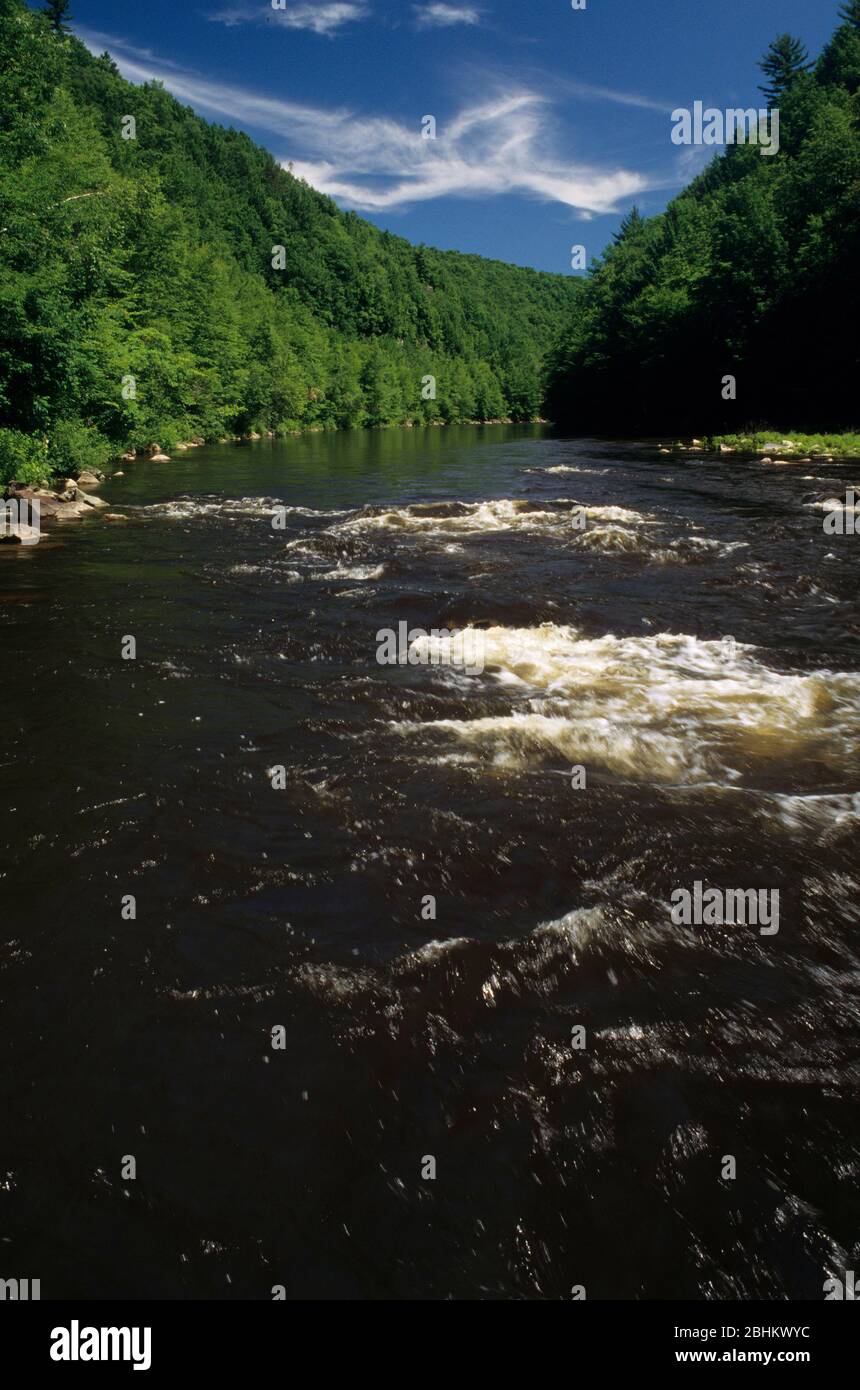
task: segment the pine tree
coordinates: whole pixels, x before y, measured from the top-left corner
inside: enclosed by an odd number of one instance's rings
[[[633,238],[639,234],[645,225],[645,221],[642,217],[636,205],[634,205],[629,214],[624,217],[614,238],[616,244]]]
[[[816,71],[819,81],[824,85],[845,87],[852,94],[860,89],[860,0],[850,0],[840,12],[845,22],[836,31],[820,57]]]
[[[769,107],[776,105],[780,97],[791,87],[798,77],[809,71],[811,65],[808,60],[808,51],[800,40],[788,34],[783,34],[773,42],[759,65],[770,85],[759,87],[766,97]]]
[[[66,33],[66,26],[73,18],[70,12],[70,0],[46,0],[44,12],[47,14],[51,27],[56,34]]]
[[[846,3],[841,6],[839,13],[844,22],[860,32],[860,0],[846,0]]]

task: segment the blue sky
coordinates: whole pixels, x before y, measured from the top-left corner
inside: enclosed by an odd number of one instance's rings
[[[131,81],[157,78],[206,118],[242,128],[342,205],[407,238],[570,274],[570,246],[585,244],[589,258],[600,252],[634,202],[647,214],[659,211],[714,152],[671,144],[671,109],[698,101],[721,108],[760,105],[758,59],[774,36],[786,31],[800,35],[815,56],[838,23],[839,0],[586,0],[585,10],[573,10],[569,0],[275,0],[209,0],[135,0],[73,0],[74,30],[96,52],[108,49]],[[436,119],[436,140],[421,139],[422,117]]]

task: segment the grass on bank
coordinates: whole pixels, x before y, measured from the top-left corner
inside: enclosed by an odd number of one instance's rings
[[[708,447],[718,451],[721,445],[742,452],[778,455],[785,454],[798,454],[813,456],[831,456],[835,458],[851,458],[860,457],[860,434],[854,433],[826,434],[807,434],[790,431],[783,433],[776,431],[714,436],[706,441]]]

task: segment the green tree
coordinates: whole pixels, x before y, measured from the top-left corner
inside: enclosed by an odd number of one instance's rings
[[[637,237],[642,231],[646,223],[635,204],[630,212],[623,218],[618,231],[614,237],[615,244]]]
[[[69,475],[76,476],[84,470],[102,467],[110,457],[111,449],[109,441],[96,429],[78,420],[64,420],[56,422],[51,431],[48,440],[49,455],[53,472],[64,476]]]
[[[767,85],[760,87],[766,98],[769,107],[776,105],[783,96],[803,73],[809,71],[810,67],[808,51],[801,40],[788,34],[783,34],[773,41],[759,65],[767,80]]]
[[[825,48],[818,63],[817,72],[820,81],[826,84],[843,86],[852,93],[860,91],[860,0],[850,0],[840,11],[845,22],[838,28],[830,42]]]
[[[37,487],[48,479],[50,471],[45,441],[15,430],[0,428],[0,486],[15,481]]]
[[[45,0],[45,12],[48,17],[50,25],[54,33],[59,34],[67,32],[66,26],[73,18],[70,12],[70,0]]]
[[[381,348],[376,348],[362,371],[361,380],[367,413],[367,423],[372,426],[379,426],[397,422],[402,418],[403,410],[400,397],[399,383],[393,364]]]

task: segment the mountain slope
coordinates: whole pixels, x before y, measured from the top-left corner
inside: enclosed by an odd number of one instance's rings
[[[556,420],[575,431],[658,433],[731,429],[758,423],[831,431],[860,423],[857,389],[859,360],[856,327],[860,296],[860,0],[848,0],[844,21],[811,74],[789,74],[778,98],[782,141],[778,155],[763,158],[756,146],[729,146],[662,215],[646,220],[631,216],[584,286],[574,317],[551,358],[548,409]],[[736,378],[736,400],[723,399],[732,392],[724,377]]]
[[[366,223],[295,178],[244,134],[208,124],[155,83],[137,86],[124,81],[107,55],[95,59],[74,36],[52,34],[45,19],[16,0],[0,0],[0,426],[48,438],[51,454],[70,470],[129,445],[169,444],[182,436],[482,418],[533,419],[541,410],[542,355],[571,311],[579,286],[570,279],[411,244]]]

